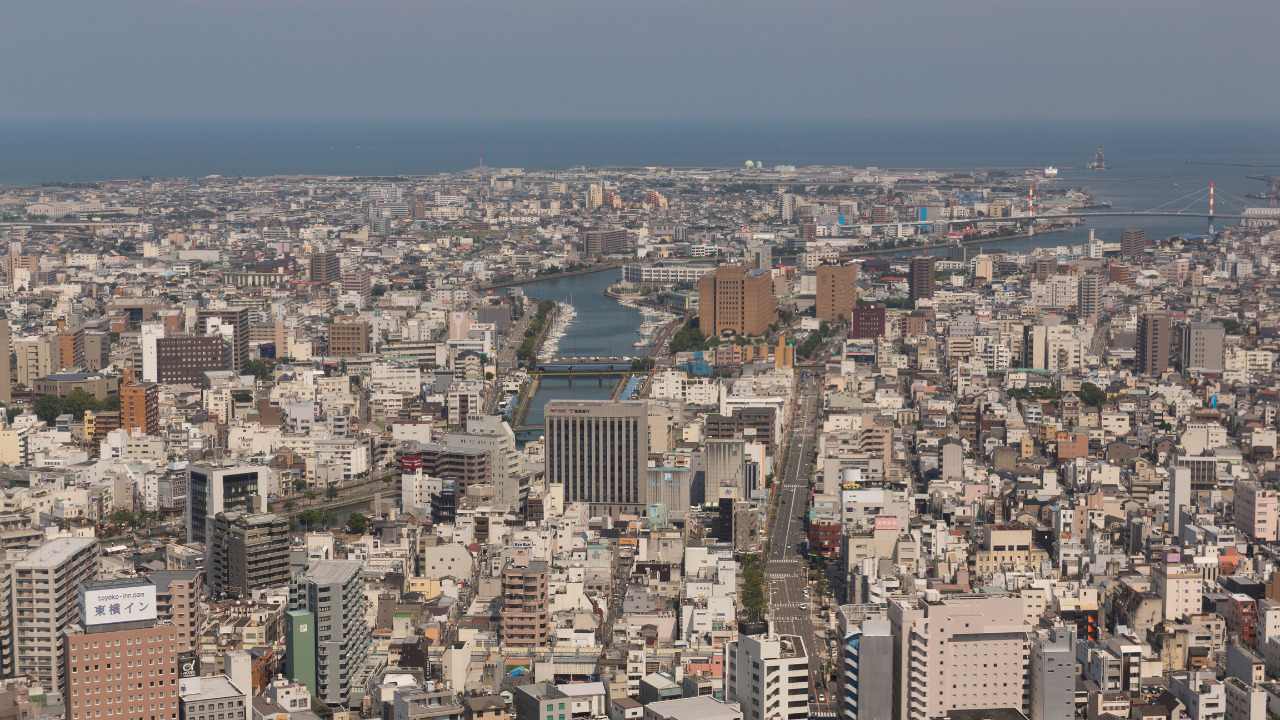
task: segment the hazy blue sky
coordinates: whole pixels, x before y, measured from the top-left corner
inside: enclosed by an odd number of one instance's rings
[[[1168,116],[1280,117],[1275,44],[1280,15],[1278,0],[1184,1],[827,0],[34,0],[9,0],[0,11],[0,120],[53,119],[232,118],[344,119],[513,118],[1047,117],[1122,118]]]

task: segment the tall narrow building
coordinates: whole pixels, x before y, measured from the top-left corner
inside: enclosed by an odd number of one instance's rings
[[[699,324],[701,332],[706,335],[718,335],[729,332],[739,335],[761,335],[778,319],[777,304],[772,292],[772,270],[759,270],[740,264],[719,266],[712,272],[702,276],[699,282]]]
[[[121,402],[121,427],[130,431],[138,431],[148,435],[159,435],[159,385],[154,383],[138,383],[134,382],[120,388]]]
[[[541,647],[547,644],[551,634],[548,606],[548,562],[521,558],[510,560],[501,575],[502,598],[502,613],[499,620],[500,643],[511,646]]]
[[[1029,720],[1075,720],[1075,673],[1076,629],[1074,625],[1069,624],[1037,629],[1032,633],[1029,672],[1030,697]]]
[[[893,696],[893,640],[891,623],[883,617],[866,618],[845,640],[844,657],[844,670],[842,678],[842,697],[843,715],[846,720],[887,720],[892,718]]]
[[[208,553],[209,586],[214,598],[223,597],[242,597],[257,589],[286,586],[290,579],[290,531],[287,517],[268,513],[252,515],[241,511],[234,511],[229,513],[218,513],[214,518],[213,533]]]
[[[545,410],[546,454],[546,474],[549,483],[563,486],[565,503],[585,502],[590,504],[592,513],[614,515],[641,510],[647,503],[644,481],[648,454],[648,405],[642,401],[553,401],[548,402]]]
[[[1157,378],[1168,369],[1171,340],[1171,322],[1168,312],[1159,311],[1139,314],[1136,344],[1136,371]]]
[[[288,648],[288,652],[314,653],[316,678],[312,693],[330,707],[347,706],[354,698],[357,702],[364,696],[356,682],[363,676],[362,672],[371,652],[371,633],[365,618],[366,608],[362,562],[358,560],[316,560],[292,579],[290,593],[290,611],[304,611],[314,617],[314,633],[301,630],[293,635],[298,643],[315,642],[314,648]]]
[[[232,364],[235,371],[240,372],[249,358],[249,335],[250,331],[249,312],[247,308],[222,310],[198,310],[197,315],[197,332],[204,334],[220,334],[232,343]]]
[[[3,610],[12,614],[12,630],[16,675],[32,675],[44,688],[46,694],[66,691],[64,672],[65,664],[65,646],[62,634],[80,621],[78,585],[96,578],[99,570],[100,551],[96,538],[57,538],[47,541],[12,567],[12,607]]]
[[[835,265],[823,264],[816,269],[816,306],[815,313],[818,320],[832,322],[849,321],[854,305],[857,299],[857,265]]]
[[[10,405],[12,401],[13,372],[10,361],[11,353],[11,331],[9,319],[6,311],[0,310],[0,351],[3,355],[3,359],[0,359],[0,365],[3,369],[0,379],[0,400],[6,407]]]
[[[1085,274],[1079,278],[1077,304],[1078,318],[1089,318],[1098,316],[1102,311],[1102,295],[1105,284],[1103,277],[1096,274]]]
[[[915,300],[933,297],[936,280],[935,274],[936,270],[936,257],[926,256],[911,257],[909,273],[910,299]]]
[[[310,281],[314,284],[327,284],[339,280],[341,276],[340,259],[336,252],[329,251],[313,254],[309,261]]]
[[[1122,256],[1127,259],[1134,258],[1140,258],[1143,254],[1147,246],[1147,242],[1145,234],[1145,230],[1126,226],[1121,234],[1121,248]]]

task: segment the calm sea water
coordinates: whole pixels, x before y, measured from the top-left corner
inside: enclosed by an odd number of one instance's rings
[[[516,121],[355,123],[284,122],[0,123],[0,184],[37,184],[44,181],[84,181],[117,178],[307,173],[385,175],[448,172],[477,167],[482,147],[486,166],[558,169],[579,165],[741,166],[748,158],[766,164],[831,164],[892,167],[1082,167],[1092,159],[1095,146],[1103,145],[1116,174],[1182,163],[1187,159],[1280,164],[1280,139],[1273,122],[1228,120],[1214,123],[1162,119],[1150,121],[1059,122],[944,120],[879,121],[711,122],[520,122]]]

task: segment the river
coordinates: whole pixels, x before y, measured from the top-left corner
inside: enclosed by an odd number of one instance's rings
[[[620,268],[612,268],[597,272],[568,277],[534,281],[520,286],[525,294],[540,300],[548,299],[571,304],[577,311],[576,322],[570,325],[558,348],[557,355],[567,357],[633,356],[640,351],[632,346],[638,339],[637,331],[643,320],[638,309],[624,307],[604,295],[604,291],[620,279]],[[597,376],[568,377],[564,376],[544,377],[533,400],[525,424],[538,425],[542,423],[544,405],[550,399],[583,400],[608,400],[621,375],[604,375],[603,381]],[[521,441],[536,437],[537,433],[526,435],[522,433]]]

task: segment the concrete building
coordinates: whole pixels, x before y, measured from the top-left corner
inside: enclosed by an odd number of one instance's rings
[[[310,279],[312,283],[323,284],[337,281],[341,278],[340,261],[338,253],[330,251],[313,254],[309,260]]]
[[[1181,366],[1184,373],[1220,374],[1224,371],[1225,357],[1224,351],[1225,335],[1225,327],[1220,323],[1189,322],[1183,327],[1181,341]]]
[[[1095,317],[1102,313],[1103,305],[1102,293],[1106,283],[1102,276],[1095,274],[1085,274],[1080,277],[1077,289],[1077,311],[1080,318]]]
[[[545,645],[551,633],[548,609],[548,562],[531,560],[511,560],[501,574],[502,598],[502,613],[499,620],[499,638],[504,645],[538,647]]]
[[[1169,689],[1175,698],[1185,707],[1188,717],[1192,720],[1225,720],[1226,706],[1225,690],[1223,684],[1216,679],[1213,672],[1198,671],[1194,672],[1175,673],[1170,680]]]
[[[290,591],[290,610],[303,610],[314,616],[314,634],[307,636],[315,638],[316,681],[313,693],[330,706],[358,705],[367,689],[358,686],[357,681],[371,651],[371,635],[365,618],[366,608],[361,560],[319,560],[311,563],[306,570],[293,578]]]
[[[65,645],[62,634],[80,621],[78,585],[95,578],[99,571],[100,548],[96,538],[57,538],[45,542],[12,567],[12,606],[3,610],[11,614],[15,668],[15,674],[32,676],[45,687],[46,694],[64,691]]]
[[[186,529],[188,542],[207,543],[212,536],[214,518],[218,513],[236,509],[254,511],[259,510],[263,492],[267,491],[264,480],[270,470],[262,466],[240,465],[213,465],[206,463],[192,463],[187,470],[188,499],[186,505]]]
[[[196,568],[157,570],[147,577],[156,585],[157,618],[173,623],[177,631],[177,646],[180,653],[189,651],[196,647],[202,619],[201,601],[203,594],[203,573]]]
[[[1147,242],[1145,234],[1145,230],[1126,226],[1121,234],[1121,248],[1122,256],[1127,259],[1140,258],[1143,254],[1147,246]]]
[[[120,388],[121,403],[121,428],[131,431],[135,430],[147,435],[155,435],[159,433],[159,385],[155,383],[139,383],[133,382]]]
[[[1255,541],[1272,543],[1280,541],[1280,493],[1271,488],[1264,488],[1254,481],[1237,481],[1234,508],[1235,527]]]
[[[631,253],[633,246],[630,234],[625,228],[597,228],[583,231],[580,237],[582,252],[586,255],[596,256]]]
[[[842,678],[842,701],[843,717],[847,720],[885,720],[892,718],[893,702],[893,645],[892,626],[886,618],[868,618],[846,638],[844,652],[844,672]]]
[[[370,327],[368,323],[348,320],[344,321],[336,321],[329,326],[329,342],[328,357],[353,357],[370,352]]]
[[[919,256],[910,258],[909,273],[910,299],[915,300],[933,297],[936,281],[936,259],[932,256]]]
[[[288,586],[290,577],[290,534],[288,517],[268,513],[254,515],[241,511],[216,513],[208,551],[208,584],[214,597],[242,597],[256,589]]]
[[[886,323],[885,324],[886,314],[885,307],[880,305],[860,305],[852,309],[850,317],[850,339],[879,339],[885,335]]]
[[[1171,340],[1170,316],[1165,312],[1160,312],[1147,312],[1139,315],[1136,343],[1137,356],[1135,368],[1137,372],[1157,378],[1168,369]]]
[[[219,335],[174,335],[155,339],[155,353],[156,375],[151,381],[168,384],[182,384],[201,385],[205,372],[233,370],[232,344],[224,337]]]
[[[605,402],[601,401],[552,401],[547,403],[545,410],[547,482],[564,487],[564,502],[590,502],[592,512],[611,515],[637,511],[646,504],[646,493],[643,481],[648,458],[648,403],[640,401]]]
[[[234,684],[230,678],[224,675],[212,675],[208,676],[181,678],[178,683],[178,690],[180,702],[180,717],[184,720],[251,720],[251,712],[248,704],[246,692]]]
[[[222,310],[198,310],[197,315],[197,332],[201,334],[217,334],[227,338],[232,346],[232,369],[240,373],[249,358],[249,337],[250,331],[249,312],[247,308]]]
[[[934,596],[924,598],[892,600],[889,604],[889,616],[894,636],[894,717],[903,720],[925,720],[942,716],[953,710],[996,708],[1014,708],[1026,714],[1029,638],[1030,629],[1024,618],[1023,599],[1010,595],[974,595]]]
[[[777,304],[772,293],[772,275],[770,270],[757,270],[744,265],[723,265],[699,279],[699,330],[706,335],[719,335],[729,332],[740,335],[763,335],[767,330],[769,325],[777,321]]]
[[[815,314],[818,320],[831,322],[848,321],[852,315],[852,311],[857,299],[857,265],[837,265],[823,264],[816,269],[816,303]]]
[[[149,580],[134,577],[83,583],[78,587],[82,621],[68,629],[63,640],[66,659],[66,691],[64,697],[67,720],[86,720],[99,717],[125,717],[143,720],[177,720],[180,712],[178,678],[180,671],[175,626],[159,617],[153,599],[157,587]],[[146,656],[146,674],[128,672],[122,684],[119,671],[123,664],[133,668],[133,656]],[[125,662],[100,662],[100,657],[124,647]]]
[[[809,716],[808,688],[809,684],[809,661],[800,638],[769,633],[761,635],[741,635],[735,640],[725,644],[725,702],[738,703],[744,720],[802,720]]]
[[[1058,625],[1050,628],[1036,628],[1031,637],[1031,649],[1029,673],[1030,697],[1028,716],[1030,720],[1075,720],[1075,675],[1076,629],[1074,625]]]
[[[1198,568],[1189,563],[1185,565],[1174,562],[1163,562],[1152,571],[1152,589],[1162,600],[1163,620],[1178,620],[1184,616],[1201,612],[1203,603],[1203,577]]]

